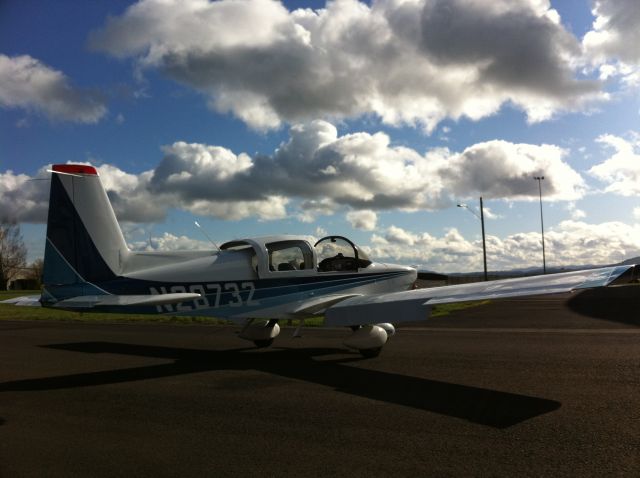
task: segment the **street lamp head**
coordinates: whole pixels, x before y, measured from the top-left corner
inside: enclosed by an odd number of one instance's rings
[[[535,175],[534,180],[543,180],[545,179],[544,176],[536,176]]]
[[[457,207],[465,208],[468,206],[465,204],[457,204]]]

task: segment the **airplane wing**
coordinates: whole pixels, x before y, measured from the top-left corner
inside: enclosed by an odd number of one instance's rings
[[[588,270],[529,277],[414,290],[370,296],[365,296],[350,298],[340,302],[327,309],[325,319],[325,326],[341,326],[360,325],[390,322],[394,323],[423,320],[427,319],[433,305],[440,304],[502,298],[571,292],[575,290],[607,286],[635,267],[631,265],[626,265]]]
[[[166,294],[132,295],[95,295],[79,296],[59,301],[52,306],[56,308],[67,309],[84,309],[102,306],[152,306],[169,304],[192,300],[200,298],[202,294],[194,293],[170,293]],[[35,296],[27,296],[19,297],[2,301],[0,303],[10,304],[20,306],[40,306],[40,295]]]

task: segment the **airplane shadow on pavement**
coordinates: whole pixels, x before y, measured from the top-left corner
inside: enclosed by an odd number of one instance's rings
[[[574,295],[567,303],[568,307],[574,312],[593,318],[626,324],[631,326],[640,327],[640,313],[640,286],[636,285],[631,286],[615,287],[585,290]]]
[[[560,408],[561,403],[556,401],[500,391],[348,366],[349,362],[359,361],[360,358],[344,357],[344,349],[323,348],[309,349],[272,349],[265,353],[246,353],[248,349],[214,351],[106,342],[84,342],[44,346],[50,348],[85,353],[103,353],[171,359],[173,363],[113,370],[47,377],[0,383],[0,392],[15,391],[41,391],[103,385],[160,378],[185,374],[221,370],[256,370],[279,376],[323,385],[344,393],[467,420],[474,423],[502,429]],[[336,354],[342,354],[342,358],[325,358]]]

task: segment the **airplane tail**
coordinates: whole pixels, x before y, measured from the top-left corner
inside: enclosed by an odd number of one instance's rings
[[[45,290],[54,300],[65,296],[102,293],[91,283],[111,280],[120,275],[123,262],[129,253],[122,233],[107,195],[94,166],[67,164],[53,165],[47,226],[43,276]]]

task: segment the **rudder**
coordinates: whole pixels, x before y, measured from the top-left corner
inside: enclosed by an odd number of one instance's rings
[[[120,274],[123,261],[129,252],[108,197],[95,168],[87,165],[59,164],[53,165],[50,194],[43,277],[45,287],[52,286],[99,282],[113,279]]]

